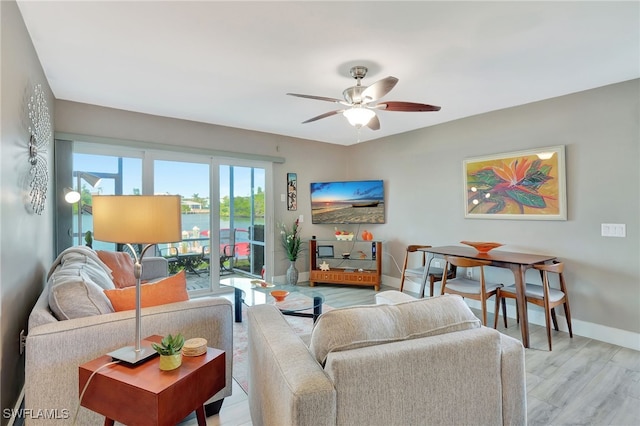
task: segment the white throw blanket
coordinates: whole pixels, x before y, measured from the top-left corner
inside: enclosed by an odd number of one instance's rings
[[[101,261],[96,252],[92,249],[88,247],[84,246],[74,246],[66,249],[58,255],[58,256],[54,261],[49,271],[47,277],[47,281],[59,265],[63,264],[65,260],[74,258],[78,258],[80,256],[84,257],[88,257],[94,261],[105,270],[105,271],[112,280],[112,271],[105,263]]]

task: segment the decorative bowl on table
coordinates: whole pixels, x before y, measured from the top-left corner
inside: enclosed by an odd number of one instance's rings
[[[336,234],[336,239],[340,241],[352,241],[354,237],[354,234],[352,233],[350,234]]]
[[[464,241],[459,242],[466,245],[468,245],[474,248],[480,253],[487,253],[491,250],[495,248],[503,246],[503,244],[494,242],[480,242]]]
[[[270,294],[277,301],[275,302],[280,302],[284,301],[287,295],[289,295],[289,292],[285,290],[272,290]]]
[[[250,281],[253,286],[258,287],[267,288],[276,286],[274,284],[268,283],[262,280],[252,280]]]

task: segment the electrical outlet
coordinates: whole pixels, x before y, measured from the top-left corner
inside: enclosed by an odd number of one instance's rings
[[[467,268],[466,271],[466,276],[468,279],[472,279],[473,277],[473,270],[471,268]]]
[[[434,260],[433,262],[433,266],[437,268],[441,268],[442,266],[439,260]]]

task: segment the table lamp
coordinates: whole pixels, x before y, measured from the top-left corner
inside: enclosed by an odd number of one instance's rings
[[[134,195],[94,195],[93,200],[93,225],[94,239],[102,241],[126,244],[134,255],[134,275],[136,279],[136,323],[135,346],[124,347],[108,354],[113,358],[132,364],[136,364],[156,355],[155,351],[147,342],[143,345],[141,341],[141,297],[140,293],[142,270],[141,260],[149,248],[156,244],[177,242],[182,239],[181,208],[181,197],[164,195],[156,196]],[[145,244],[140,254],[136,254],[132,244]]]

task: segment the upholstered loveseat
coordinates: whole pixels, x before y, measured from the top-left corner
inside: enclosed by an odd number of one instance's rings
[[[73,247],[62,253],[55,261],[48,275],[48,282],[30,314],[26,348],[25,407],[30,415],[26,416],[26,424],[70,424],[78,408],[78,367],[84,363],[121,347],[132,345],[135,337],[135,310],[114,312],[108,298],[103,298],[105,289],[114,289],[113,277],[118,274],[101,261],[94,251],[86,247]],[[227,299],[219,297],[205,297],[142,308],[142,336],[182,333],[186,338],[201,337],[207,339],[209,345],[226,351],[226,386],[209,401],[211,407],[219,406],[223,398],[232,394],[232,305]],[[167,276],[167,263],[164,258],[145,258],[143,260],[143,280],[163,282],[161,278]],[[82,407],[78,412],[76,424],[81,425],[103,424],[104,418]]]
[[[378,305],[361,306],[331,310],[324,313],[315,325],[308,344],[298,335],[275,307],[268,305],[258,305],[248,309],[249,363],[249,402],[253,425],[427,425],[513,425],[526,424],[526,408],[524,350],[520,342],[482,325],[460,297],[453,295],[416,300],[397,291],[378,293]]]

